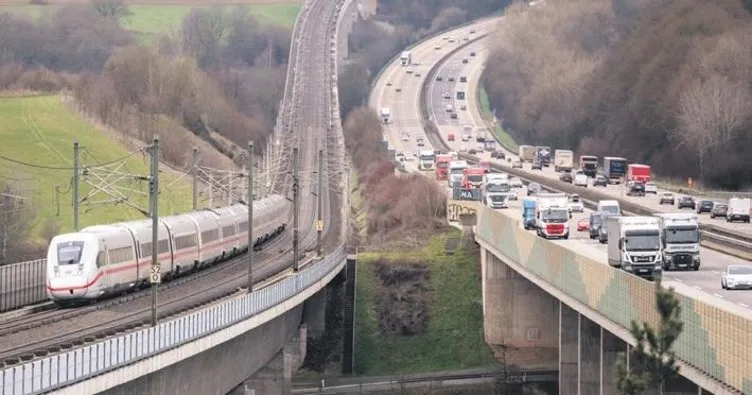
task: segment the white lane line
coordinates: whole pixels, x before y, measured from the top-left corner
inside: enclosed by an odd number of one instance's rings
[[[713,293],[713,295],[719,298],[723,298],[725,297],[721,295],[716,293]]]
[[[750,306],[746,304],[738,302],[740,303],[737,304],[745,308],[749,308]]]
[[[715,274],[720,274],[720,272],[718,271],[710,271]]]
[[[692,287],[698,290],[702,290],[702,287],[698,286],[694,286]]]
[[[672,280],[674,281],[681,282],[683,283],[684,281],[682,279],[678,278],[673,278]]]

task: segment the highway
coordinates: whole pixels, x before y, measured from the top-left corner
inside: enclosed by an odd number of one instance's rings
[[[427,97],[430,117],[435,120],[442,138],[452,150],[459,151],[463,145],[468,149],[477,148],[474,136],[469,142],[461,142],[460,137],[463,125],[473,125],[475,129],[485,126],[478,107],[476,97],[479,79],[487,54],[484,38],[469,45],[449,58],[438,67],[436,75],[441,76],[443,81],[428,81],[429,89]],[[749,262],[702,247],[701,254],[702,265],[699,271],[672,271],[664,273],[664,285],[675,286],[700,299],[712,299],[719,304],[746,316],[752,316],[752,291],[723,291],[720,286],[720,274],[727,264]],[[393,123],[385,128],[385,137],[398,152],[416,150],[414,135],[423,130],[420,126],[413,127],[410,142],[401,142],[402,125],[420,125],[420,111],[415,107],[420,99],[420,83],[413,83],[411,77],[399,77],[406,75],[402,66],[393,63],[384,73],[385,78],[378,81],[374,90],[380,96],[371,100],[372,105],[394,108]],[[585,213],[574,213],[571,225],[573,239],[556,242],[606,264],[605,246],[589,238],[586,233],[576,232],[576,222],[590,213],[586,209]],[[413,58],[421,60],[424,74],[429,70],[428,62],[436,62],[448,53],[450,49],[433,50],[437,42],[445,42],[439,37],[416,47],[413,51]],[[458,110],[458,119],[451,119],[446,116],[446,104],[451,103],[458,109],[461,105],[454,95],[458,88],[466,90],[466,111]],[[398,93],[384,88],[383,81],[391,77],[393,88],[401,86],[403,91]],[[519,203],[514,203],[507,211],[516,218],[521,216]],[[462,28],[459,33],[452,32],[446,35],[460,37],[470,28]],[[619,187],[606,188],[621,199]],[[454,133],[457,138],[455,142],[447,142],[448,133]],[[558,179],[558,175],[548,168],[547,173],[551,178]],[[458,82],[461,75],[468,77],[468,84]],[[452,99],[443,99],[445,91],[450,91]],[[518,195],[521,200],[526,196],[524,187]],[[407,170],[415,171],[417,165],[406,165]],[[401,107],[416,110],[396,112]],[[470,51],[476,52],[476,57],[467,57]],[[450,82],[446,79],[452,75],[456,81]],[[468,63],[462,64],[462,58],[468,59]],[[485,152],[481,157],[491,159]],[[634,198],[648,200],[652,198]],[[419,59],[417,55],[426,56]]]

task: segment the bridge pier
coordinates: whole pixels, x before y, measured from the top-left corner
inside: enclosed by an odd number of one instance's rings
[[[257,371],[254,375],[232,391],[227,395],[281,395],[290,394],[292,389],[291,382],[292,376],[302,365],[306,355],[307,324],[302,324],[297,335],[290,340],[264,367]]]
[[[308,328],[308,335],[312,338],[320,338],[324,333],[326,325],[326,314],[327,292],[327,287],[325,287],[304,302],[304,315],[303,319]]]

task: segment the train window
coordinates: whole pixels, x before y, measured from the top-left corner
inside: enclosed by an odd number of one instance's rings
[[[129,245],[128,247],[123,247],[109,250],[109,258],[110,264],[117,264],[129,261],[133,259],[133,250]]]
[[[226,237],[231,236],[235,234],[235,230],[233,225],[231,225],[223,227],[223,237]]]
[[[170,250],[169,245],[169,240],[165,239],[163,240],[159,240],[158,243],[158,253],[160,254],[171,251]]]
[[[239,223],[239,231],[242,232],[246,232],[248,229],[248,222],[246,221]]]
[[[96,263],[98,268],[101,268],[107,265],[106,259],[106,255],[104,251],[99,251],[97,256]]]
[[[152,243],[150,242],[146,242],[148,243],[143,243],[141,244],[140,253],[141,258],[151,257],[152,253]]]
[[[59,265],[78,264],[80,261],[84,244],[84,241],[78,241],[74,242],[63,242],[58,244],[57,249],[57,260]]]
[[[175,244],[176,250],[179,250],[193,247],[197,245],[197,241],[196,234],[189,234],[191,235],[186,235],[175,238]]]
[[[202,243],[208,243],[219,239],[219,233],[218,229],[214,229],[212,230],[203,231],[201,235]]]

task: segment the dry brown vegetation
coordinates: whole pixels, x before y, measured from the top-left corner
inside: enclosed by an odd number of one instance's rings
[[[702,180],[706,185],[737,189],[752,186],[751,160],[747,152],[752,140],[752,18],[740,0],[671,0],[649,1],[623,0],[559,0],[534,9],[521,4],[510,7],[494,38],[484,82],[493,106],[521,143],[546,143],[556,147],[573,149],[582,154],[625,156],[633,162],[649,162],[661,175]]]
[[[388,159],[380,144],[383,134],[381,124],[377,114],[364,106],[351,111],[344,125],[346,145],[359,175],[360,192],[367,210],[369,236],[371,245],[391,240],[410,234],[414,237],[418,237],[426,231],[431,231],[445,226],[446,196],[439,186],[429,178],[414,174],[396,174],[393,162]]]

